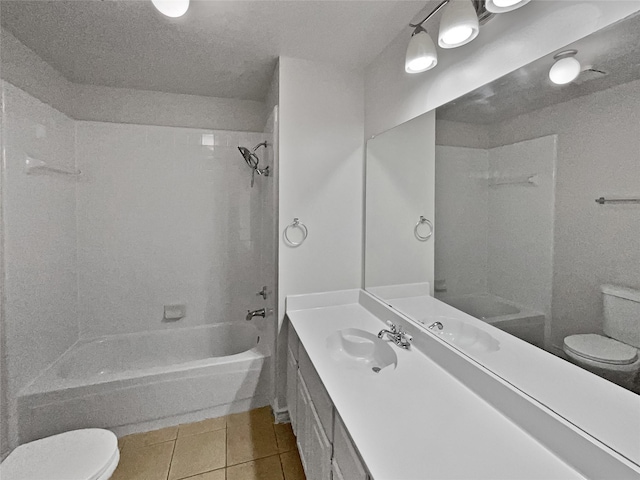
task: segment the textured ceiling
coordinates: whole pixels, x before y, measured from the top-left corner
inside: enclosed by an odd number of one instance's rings
[[[280,55],[363,68],[404,28],[410,34],[407,24],[429,1],[360,1],[356,0],[330,1],[305,0],[287,1],[216,1],[192,0],[188,13],[180,19],[172,20],[159,14],[148,0],[44,0],[30,1],[21,0],[0,2],[2,26],[73,82],[88,84],[220,97],[264,100],[277,59]]]
[[[548,77],[549,68],[554,64],[553,56],[555,52],[475,90],[437,109],[437,118],[467,123],[486,124],[504,121],[516,116],[635,80],[640,79],[640,14],[635,14],[629,18],[594,33],[558,51],[570,49],[578,50],[576,57],[584,68],[591,67],[606,72],[606,74],[585,71],[572,83],[562,86],[553,84]]]

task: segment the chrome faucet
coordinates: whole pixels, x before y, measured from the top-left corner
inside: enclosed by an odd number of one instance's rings
[[[443,325],[441,322],[437,321],[428,326],[428,328],[432,330],[437,327],[440,331],[441,330],[443,329]]]
[[[410,349],[410,343],[412,340],[412,336],[408,334],[399,327],[388,320],[387,324],[390,328],[381,330],[378,334],[378,338],[382,338],[386,335],[390,339],[398,346],[405,349]]]
[[[266,314],[266,309],[264,308],[260,308],[262,309],[252,310],[254,311],[249,310],[246,316],[246,320],[249,321],[254,317],[258,316],[264,318]]]

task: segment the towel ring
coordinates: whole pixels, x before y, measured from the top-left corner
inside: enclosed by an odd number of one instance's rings
[[[293,223],[288,225],[284,230],[283,235],[284,240],[287,245],[293,248],[300,246],[306,239],[308,235],[308,229],[304,224],[300,223],[298,218],[294,218]],[[299,242],[295,242],[290,239],[288,235],[288,231],[293,228],[298,228],[302,233],[302,238]]]
[[[433,223],[421,215],[419,219],[414,228],[414,234],[417,239],[422,242],[427,241],[433,234]],[[420,235],[418,229],[423,224],[428,225],[429,229],[429,233],[424,236]]]

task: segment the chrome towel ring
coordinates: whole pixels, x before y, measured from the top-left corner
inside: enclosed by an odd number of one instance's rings
[[[306,239],[308,235],[308,231],[307,227],[303,224],[299,222],[299,218],[294,218],[293,222],[287,226],[284,230],[283,235],[284,242],[290,247],[295,248],[301,245]],[[290,239],[288,235],[289,230],[295,228],[299,229],[302,233],[302,238],[299,242],[295,242]]]
[[[414,235],[418,240],[423,242],[428,240],[433,234],[433,223],[421,215],[419,219],[414,228]],[[429,227],[429,231],[427,235],[420,235],[419,231],[419,227],[424,224],[425,224]]]

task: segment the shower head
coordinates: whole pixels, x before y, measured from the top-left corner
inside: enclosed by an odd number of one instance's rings
[[[260,176],[269,176],[269,168],[268,166],[262,169],[258,168],[259,159],[255,152],[258,148],[262,146],[266,148],[268,143],[265,141],[253,147],[253,151],[251,151],[247,148],[242,146],[238,146],[238,150],[239,150],[248,166],[252,169],[251,187],[253,187],[255,174],[258,174]]]
[[[258,157],[251,151],[245,147],[239,146],[238,148],[248,166],[253,169],[256,169],[259,162]]]

